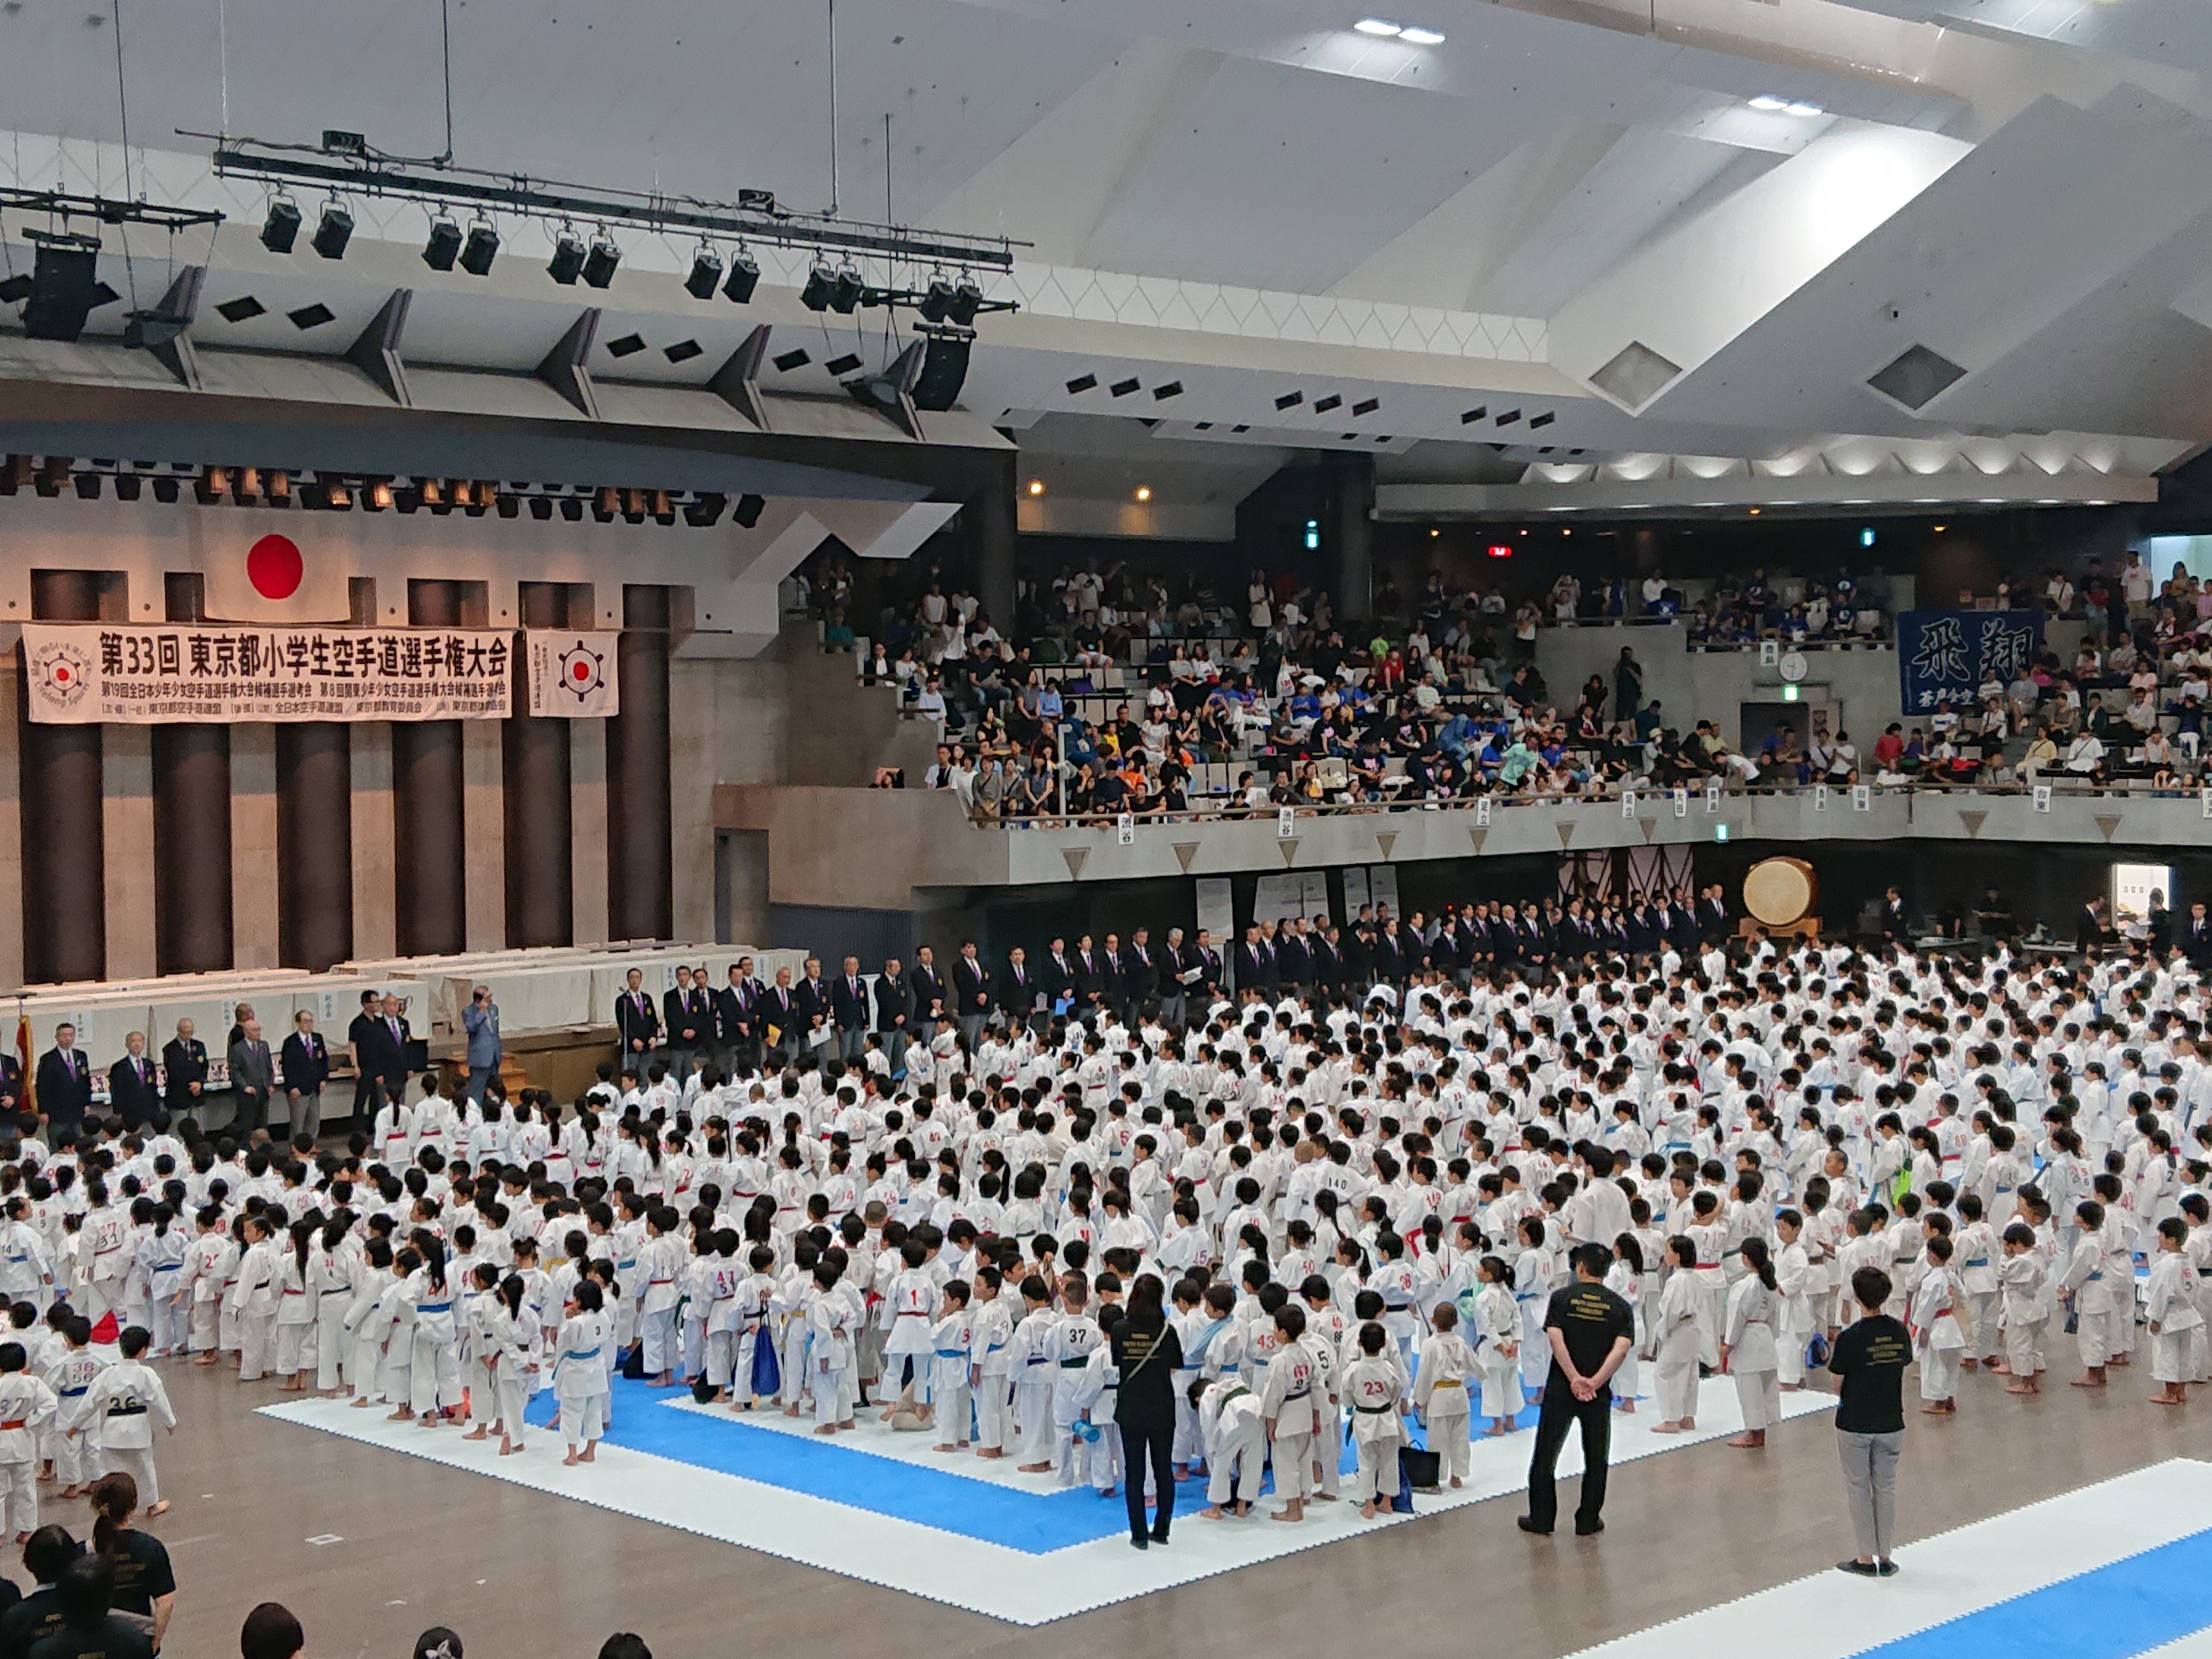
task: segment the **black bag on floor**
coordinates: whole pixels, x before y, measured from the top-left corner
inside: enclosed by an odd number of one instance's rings
[[[641,1380],[646,1376],[641,1340],[631,1348],[620,1364],[620,1375],[627,1380]]]
[[[717,1391],[715,1385],[703,1375],[693,1380],[690,1391],[696,1402],[702,1405],[711,1404]]]
[[[1399,1455],[1399,1481],[1397,1492],[1389,1501],[1389,1509],[1394,1514],[1414,1514],[1413,1482],[1410,1477],[1408,1461],[1413,1456],[1425,1455],[1409,1447],[1401,1447]]]
[[[1402,1483],[1416,1492],[1434,1493],[1439,1490],[1441,1483],[1441,1456],[1437,1452],[1408,1446],[1401,1449],[1400,1460]]]

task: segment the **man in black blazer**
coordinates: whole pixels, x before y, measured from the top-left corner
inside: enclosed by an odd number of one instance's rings
[[[810,956],[804,961],[802,975],[794,988],[806,1053],[811,1053],[817,1045],[813,1041],[816,1033],[830,1027],[832,1013],[829,987],[823,979],[820,959]]]
[[[869,988],[860,974],[859,957],[848,955],[843,959],[840,976],[830,983],[830,1006],[836,1029],[838,1057],[850,1065],[859,1065],[864,1058],[872,1018],[872,999]]]
[[[761,1037],[768,1051],[786,1063],[797,1056],[805,1019],[799,999],[793,986],[790,969],[787,965],[775,969],[773,984],[765,989],[757,1012]]]
[[[231,1085],[236,1097],[235,1114],[231,1127],[233,1133],[246,1133],[267,1125],[270,1103],[274,1091],[274,1068],[272,1057],[258,1018],[247,1018],[242,1024],[239,1038],[231,1044],[228,1057]]]
[[[661,1022],[652,995],[644,988],[642,970],[633,967],[628,973],[625,990],[617,998],[615,1012],[620,1051],[619,1070],[634,1070],[643,1075],[649,1053],[658,1043]]]
[[[666,1044],[679,1065],[684,1064],[712,1037],[711,1011],[701,1006],[698,993],[694,990],[691,969],[680,964],[676,969],[676,983],[663,997],[663,1021],[666,1035]]]
[[[1130,943],[1124,953],[1124,995],[1130,1008],[1140,1014],[1158,994],[1161,981],[1159,963],[1146,927],[1139,926],[1133,933]]]
[[[162,1050],[166,1104],[173,1121],[198,1112],[204,1096],[209,1068],[205,1044],[196,1036],[194,1021],[183,1018],[176,1023],[176,1034]],[[374,993],[364,994],[365,1002],[374,1000]]]
[[[75,1025],[64,1021],[56,1028],[56,1046],[40,1057],[36,1072],[36,1093],[40,1118],[47,1125],[50,1146],[64,1130],[72,1139],[80,1131],[91,1100],[91,1072],[83,1053],[76,1048]]]
[[[1111,1011],[1118,1017],[1124,1013],[1126,994],[1126,960],[1118,933],[1110,932],[1105,936],[1104,947],[1098,957],[1101,975],[1100,1001],[1103,1008]]]
[[[753,958],[742,956],[728,970],[727,983],[716,993],[714,1011],[720,1047],[726,1070],[733,1071],[738,1066],[757,1065],[760,1060],[759,1035],[756,1016],[763,988],[753,975]]]
[[[1881,929],[1883,939],[1893,942],[1908,939],[1911,930],[1900,890],[1894,884],[1887,888],[1881,910]]]
[[[2179,932],[2178,943],[2189,961],[2201,974],[2212,967],[2212,917],[2208,917],[2206,904],[2200,901],[2191,903],[2189,919],[2184,923]]]
[[[283,1043],[280,1059],[290,1133],[319,1136],[321,1120],[321,1092],[330,1073],[330,1060],[325,1040],[315,1028],[314,1015],[303,1008],[295,1014],[294,1030]]]
[[[1042,988],[1040,981],[1029,970],[1025,951],[1018,945],[1010,950],[1006,966],[1000,975],[996,1000],[998,1006],[1007,1013],[1011,1029],[1034,1019]]]
[[[907,1046],[915,1034],[915,1007],[913,982],[899,957],[887,957],[874,986],[875,1026],[884,1045],[894,1077],[904,1073]]]
[[[911,975],[914,1006],[910,1028],[915,1036],[926,1042],[933,1034],[936,1023],[949,1012],[945,982],[934,963],[933,948],[923,945],[917,950],[917,961]]]
[[[160,1103],[154,1064],[147,1051],[144,1033],[133,1031],[126,1037],[126,1054],[109,1068],[108,1076],[111,1107],[129,1130],[137,1131],[146,1127]]]
[[[1048,1000],[1048,1012],[1060,1000],[1073,997],[1076,981],[1073,961],[1067,951],[1064,938],[1055,935],[1049,942],[1046,956],[1038,966],[1036,976]]]
[[[952,985],[960,1026],[972,1048],[979,1040],[981,1029],[992,1009],[992,997],[989,972],[979,958],[975,941],[963,940],[952,968]]]
[[[1103,994],[1105,983],[1103,959],[1094,947],[1091,937],[1087,933],[1079,937],[1072,960],[1073,1006],[1071,1010],[1071,1017],[1076,1017],[1097,1006]]]

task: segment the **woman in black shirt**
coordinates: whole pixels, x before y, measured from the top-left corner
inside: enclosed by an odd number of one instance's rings
[[[1140,1549],[1168,1541],[1175,1495],[1172,1450],[1175,1420],[1174,1372],[1184,1363],[1178,1334],[1164,1316],[1163,1283],[1156,1274],[1144,1273],[1135,1279],[1126,1309],[1107,1333],[1117,1379],[1115,1419],[1121,1437],[1132,1546]],[[1145,1497],[1145,1474],[1148,1455],[1158,1504],[1148,1536]]]
[[[133,1476],[116,1472],[94,1481],[88,1492],[94,1516],[93,1541],[95,1552],[113,1562],[114,1576],[111,1609],[150,1621],[149,1637],[157,1652],[171,1618],[176,1587],[167,1550],[156,1537],[128,1526],[138,1505],[139,1493]]]

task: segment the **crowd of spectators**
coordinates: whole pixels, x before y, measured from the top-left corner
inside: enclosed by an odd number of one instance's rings
[[[939,724],[943,742],[921,779],[881,772],[878,787],[947,788],[979,823],[1010,823],[1445,805],[1474,799],[1563,800],[1718,782],[1730,789],[1836,786],[2008,787],[2054,780],[2177,793],[2197,787],[2206,703],[2212,696],[2212,591],[2179,568],[2161,587],[2135,554],[2109,581],[2094,559],[2079,585],[2055,569],[2039,582],[2004,581],[1992,599],[1964,593],[1962,607],[2034,608],[2090,628],[2071,663],[2047,650],[2008,679],[1991,674],[1971,703],[1893,725],[1864,750],[1843,729],[1783,727],[1747,753],[1729,744],[1715,719],[1677,719],[1645,693],[1631,633],[1613,670],[1564,695],[1544,683],[1534,646],[1545,626],[1680,619],[1704,649],[1872,642],[1889,637],[1891,583],[1881,572],[1783,584],[1761,571],[1712,584],[1692,602],[1661,574],[1586,586],[1562,574],[1544,598],[1511,605],[1502,588],[1453,589],[1433,570],[1409,597],[1382,579],[1370,624],[1340,623],[1328,591],[1255,569],[1231,604],[1198,578],[1069,566],[1020,590],[1014,635],[1000,633],[973,595],[931,570],[918,604],[885,608],[860,665],[864,679],[896,686],[905,710]],[[834,564],[817,576],[825,642],[850,644],[851,575]]]

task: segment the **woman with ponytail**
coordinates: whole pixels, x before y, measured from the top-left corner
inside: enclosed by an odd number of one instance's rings
[[[414,1311],[409,1401],[418,1424],[436,1427],[460,1406],[461,1397],[453,1292],[447,1279],[445,1245],[429,1228],[416,1228],[409,1242],[422,1261],[407,1282]]]
[[[130,1525],[140,1501],[137,1482],[126,1472],[103,1476],[93,1483],[88,1492],[94,1516],[93,1552],[112,1564],[114,1577],[110,1607],[146,1630],[155,1651],[159,1650],[173,1611],[176,1585],[167,1550],[158,1539]]]
[[[1739,1251],[1747,1272],[1730,1291],[1721,1352],[1722,1365],[1733,1376],[1743,1414],[1744,1432],[1728,1440],[1729,1446],[1747,1449],[1764,1447],[1766,1429],[1779,1420],[1778,1352],[1774,1327],[1781,1307],[1777,1277],[1765,1240],[1755,1236],[1744,1239]]]

